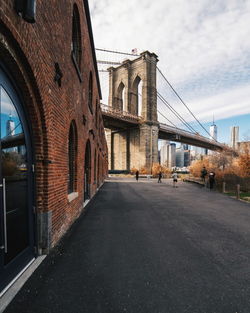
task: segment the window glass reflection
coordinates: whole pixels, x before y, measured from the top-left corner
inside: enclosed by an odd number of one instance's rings
[[[6,139],[6,138],[15,136],[19,134],[23,133],[23,131],[21,123],[16,110],[9,96],[2,86],[0,91],[1,93],[1,139]]]
[[[1,135],[1,173],[2,177],[5,181],[6,212],[7,236],[7,241],[8,251],[4,257],[4,264],[6,265],[28,246],[28,227],[27,223],[28,219],[27,188],[27,156],[24,133],[18,113],[10,97],[4,88],[0,85],[0,89]]]

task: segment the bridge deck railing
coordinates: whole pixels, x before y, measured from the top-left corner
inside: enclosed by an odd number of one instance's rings
[[[102,104],[101,103],[101,108],[102,112],[121,119],[127,119],[132,120],[137,122],[141,121],[142,118],[140,116],[134,115],[126,111],[123,111],[112,107],[108,105]]]
[[[185,130],[175,127],[171,126],[166,124],[160,123],[160,129],[173,132],[178,135],[187,136],[197,140],[197,139],[201,139],[204,142],[206,142],[215,146],[217,146],[221,148],[225,148],[225,145],[218,142],[214,140],[203,136],[198,133],[193,133],[189,131]]]

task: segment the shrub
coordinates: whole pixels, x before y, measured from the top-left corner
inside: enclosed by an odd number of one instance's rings
[[[138,169],[134,167],[132,167],[130,171],[132,175],[136,175],[134,174],[136,173]]]

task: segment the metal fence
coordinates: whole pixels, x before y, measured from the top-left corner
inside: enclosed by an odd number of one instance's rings
[[[223,187],[223,182],[225,182],[225,188],[226,192],[235,192],[237,184],[241,185],[240,186],[240,191],[243,192],[250,192],[250,177],[240,177],[236,175],[232,174],[227,174],[223,176],[225,177],[216,179],[216,183],[217,187],[218,190],[222,191]]]

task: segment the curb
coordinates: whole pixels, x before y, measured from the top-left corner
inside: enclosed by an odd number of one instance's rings
[[[35,259],[34,259],[29,263],[26,266],[20,274],[4,289],[0,298],[0,313],[4,312],[4,311],[20,290],[26,282],[46,257],[46,255],[41,255],[43,256],[39,256]]]

